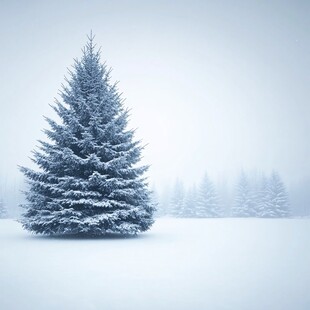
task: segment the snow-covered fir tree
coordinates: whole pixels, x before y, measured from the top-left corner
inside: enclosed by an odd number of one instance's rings
[[[236,190],[236,194],[234,204],[232,207],[232,216],[237,217],[248,217],[255,216],[255,200],[253,194],[253,193],[249,179],[246,174],[242,172],[239,178],[239,179]]]
[[[134,130],[127,130],[128,112],[124,107],[116,86],[110,83],[110,70],[100,62],[100,50],[95,49],[92,34],[84,48],[81,60],[75,60],[74,66],[66,85],[62,89],[60,93],[62,100],[55,103],[54,109],[62,121],[58,123],[49,118],[45,118],[51,127],[45,131],[50,141],[40,141],[40,148],[34,152],[34,161],[40,169],[36,171],[25,167],[20,168],[29,182],[29,188],[26,194],[27,203],[23,206],[27,209],[21,221],[24,228],[32,232],[51,235],[83,235],[98,236],[112,233],[123,234],[135,234],[148,230],[152,224],[154,208],[151,203],[149,192],[144,174],[148,167],[139,165],[142,148],[139,142],[133,140]]]
[[[170,211],[172,196],[172,190],[170,186],[168,185],[166,185],[159,196],[159,200],[157,210],[159,210],[158,212],[159,216],[168,216],[170,215]]]
[[[7,218],[8,214],[7,209],[2,199],[0,197],[0,219],[2,219]]]
[[[198,197],[197,206],[195,212],[196,217],[218,217],[222,216],[222,212],[218,201],[218,196],[213,183],[210,179],[206,173],[203,178],[199,187],[198,193]]]
[[[225,217],[230,216],[231,210],[231,195],[230,190],[227,179],[222,177],[220,181],[218,182],[217,186],[218,202],[222,217]]]
[[[290,215],[288,196],[287,191],[278,173],[277,172],[273,172],[266,186],[266,202],[262,211],[262,215],[260,216],[267,217],[286,217]]]
[[[268,191],[268,178],[264,175],[262,175],[259,184],[257,184],[256,189],[254,196],[255,202],[254,206],[255,212],[255,216],[258,217],[264,217],[266,213],[268,201],[269,194]]]
[[[195,185],[194,185],[188,189],[185,194],[183,208],[181,208],[179,213],[179,217],[195,217],[196,215],[196,210],[198,202],[198,198],[197,189]]]
[[[185,192],[183,183],[179,180],[177,180],[175,184],[170,203],[168,215],[175,217],[179,217],[180,215],[183,211],[185,204]]]
[[[153,206],[156,207],[156,211],[154,215],[157,217],[159,217],[163,216],[162,211],[162,209],[159,203],[159,195],[157,189],[153,186],[150,193],[150,199],[151,201]]]

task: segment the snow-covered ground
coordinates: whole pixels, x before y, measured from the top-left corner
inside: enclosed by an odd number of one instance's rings
[[[159,219],[151,231],[136,238],[122,239],[61,239],[33,236],[22,230],[19,224],[11,220],[0,220],[0,309],[7,310],[94,309],[114,310],[131,309],[161,310],[202,309],[270,310],[299,309],[310,309],[310,219],[283,219],[279,220],[247,219]]]

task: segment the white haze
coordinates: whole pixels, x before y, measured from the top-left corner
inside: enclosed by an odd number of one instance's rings
[[[47,126],[41,115],[53,116],[50,106],[74,58],[81,55],[81,49],[91,28],[96,35],[96,43],[102,47],[102,58],[113,68],[112,79],[120,81],[119,88],[126,100],[125,104],[132,109],[130,127],[138,128],[137,137],[147,144],[144,161],[151,164],[150,182],[162,189],[179,177],[189,184],[196,182],[207,170],[213,179],[233,178],[241,169],[268,172],[274,169],[279,171],[288,185],[294,187],[306,184],[310,178],[310,148],[308,135],[310,131],[309,76],[309,25],[310,2],[304,1],[82,1],[2,1],[0,15],[1,50],[0,137],[1,142],[0,163],[0,181],[7,187],[16,186],[22,178],[17,168],[18,164],[31,165],[29,158],[37,140],[43,136],[41,130]]]

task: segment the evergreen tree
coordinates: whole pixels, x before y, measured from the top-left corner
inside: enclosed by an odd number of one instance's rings
[[[161,205],[159,203],[159,196],[157,191],[155,187],[153,186],[150,193],[150,198],[153,206],[156,206],[156,210],[155,215],[156,217],[160,217],[163,216],[162,211]]]
[[[138,166],[142,149],[139,142],[133,141],[134,131],[126,129],[128,120],[128,110],[124,109],[116,84],[110,84],[110,70],[100,63],[100,50],[96,50],[92,34],[84,48],[81,60],[76,60],[66,86],[62,86],[61,94],[62,102],[57,101],[53,107],[61,120],[60,124],[46,117],[51,129],[45,131],[50,141],[40,141],[39,150],[34,151],[34,161],[40,169],[36,171],[21,166],[21,169],[30,185],[26,195],[27,202],[24,206],[26,210],[21,221],[24,228],[32,232],[51,235],[83,235],[98,236],[113,233],[124,234],[135,234],[148,230],[153,222],[153,214],[154,210],[150,200],[150,193],[147,188],[146,178],[142,177],[148,166]]]
[[[252,189],[248,178],[244,172],[242,172],[239,178],[239,179],[236,190],[236,195],[234,204],[232,208],[232,215],[235,217],[246,217],[255,216],[255,201],[253,195]]]
[[[265,207],[262,214],[263,217],[287,217],[290,213],[288,199],[288,195],[284,184],[280,178],[279,173],[273,172],[268,183],[266,190],[266,195],[267,193]]]
[[[255,202],[255,213],[256,217],[264,217],[266,216],[268,200],[269,198],[268,187],[269,183],[268,180],[264,174],[261,178],[260,183],[257,188],[257,189],[255,197],[256,201]]]
[[[197,194],[198,196],[196,186],[194,185],[187,191],[184,199],[184,203],[183,207],[180,211],[179,216],[182,217],[195,217],[197,205],[198,203]]]
[[[213,183],[209,178],[207,174],[206,173],[204,177],[203,178],[199,188],[198,199],[195,215],[198,217],[220,217],[222,214],[218,201],[218,197]]]
[[[171,198],[169,210],[169,215],[174,217],[178,217],[181,216],[182,213],[184,208],[184,200],[185,198],[184,187],[183,183],[179,180],[177,180],[175,184],[173,193]]]
[[[227,179],[223,178],[219,181],[219,182],[217,186],[217,191],[219,199],[218,198],[219,207],[221,211],[221,216],[224,217],[230,216],[231,208],[231,197],[230,188],[229,188]]]
[[[7,213],[7,209],[3,201],[0,199],[0,219],[2,219],[7,218],[8,214]]]
[[[170,186],[165,186],[165,187],[163,190],[163,191],[159,197],[159,203],[158,207],[160,216],[169,216],[170,214],[171,209],[172,193]]]

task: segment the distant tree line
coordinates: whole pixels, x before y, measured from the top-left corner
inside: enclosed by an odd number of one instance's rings
[[[8,218],[7,217],[8,215],[6,206],[5,205],[2,199],[0,197],[0,219]]]
[[[213,181],[205,174],[198,186],[192,186],[186,190],[181,180],[177,180],[169,198],[164,201],[160,200],[155,190],[153,197],[158,206],[157,216],[168,216],[184,218],[204,218],[229,217],[249,217],[276,218],[287,217],[291,215],[286,187],[277,172],[273,172],[269,177],[262,175],[259,179],[250,177],[243,171],[239,177],[234,189],[232,201],[229,206],[225,205],[225,200],[219,193]]]
[[[286,187],[279,174],[275,172],[268,176],[262,174],[258,176],[254,174],[242,172],[235,182],[223,181],[215,184],[206,174],[196,185],[189,186],[187,189],[183,184],[181,180],[176,181],[172,189],[169,186],[159,193],[155,187],[152,194],[153,200],[157,206],[157,216],[188,217],[257,217],[272,218],[293,216],[302,217],[310,217],[309,200],[309,194],[308,189],[310,184],[310,180],[304,182],[296,187],[291,188],[289,198]],[[21,210],[15,200],[23,202],[19,192],[23,188],[21,184],[16,184],[10,187],[6,185],[6,191],[2,190],[0,196],[0,218],[18,218]]]

